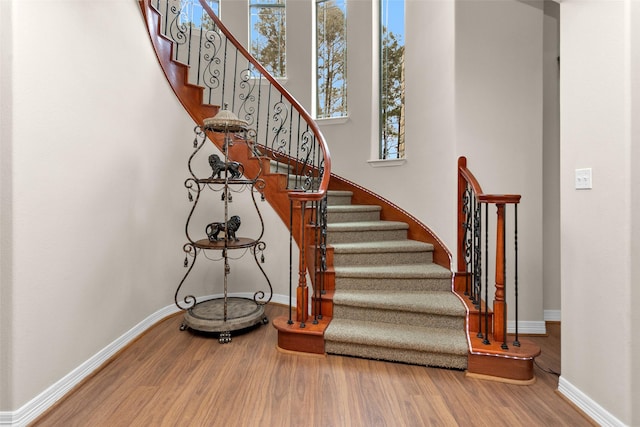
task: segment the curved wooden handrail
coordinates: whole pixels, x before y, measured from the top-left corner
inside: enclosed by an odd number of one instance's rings
[[[467,158],[463,156],[458,159],[458,171],[460,176],[466,180],[472,188],[476,195],[483,194],[482,188],[479,183],[471,171],[467,167]]]
[[[324,172],[318,189],[314,192],[292,191],[289,192],[289,198],[293,200],[302,201],[316,201],[323,198],[328,188],[331,170],[331,162],[329,149],[325,139],[316,122],[293,96],[265,69],[263,65],[254,58],[231,33],[224,25],[206,2],[206,0],[199,0],[201,5],[215,24],[225,35],[225,36],[248,61],[287,99],[305,121],[314,134],[323,153],[324,161]]]
[[[522,195],[506,194],[485,194],[482,189],[478,181],[473,174],[467,167],[466,157],[460,157],[458,161],[458,170],[460,175],[472,188],[479,202],[493,204],[510,204],[519,203]]]

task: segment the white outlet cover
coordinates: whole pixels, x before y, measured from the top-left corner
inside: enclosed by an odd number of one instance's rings
[[[592,169],[590,168],[575,169],[575,189],[592,189]]]

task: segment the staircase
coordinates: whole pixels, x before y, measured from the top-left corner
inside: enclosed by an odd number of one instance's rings
[[[231,157],[244,165],[246,175],[254,176],[258,170],[265,171],[262,195],[290,228],[292,236],[301,250],[298,287],[293,296],[298,304],[290,310],[296,317],[272,319],[278,331],[278,345],[281,349],[310,353],[346,355],[415,364],[467,370],[493,376],[529,380],[533,377],[532,360],[540,351],[525,346],[505,352],[498,343],[488,349],[475,334],[481,324],[477,310],[463,293],[471,273],[458,270],[453,278],[451,254],[431,230],[407,212],[360,186],[331,173],[331,161],[325,141],[315,122],[290,94],[251,57],[201,0],[204,9],[214,23],[215,29],[197,29],[180,23],[180,0],[139,0],[152,43],[168,81],[182,104],[197,124],[216,114],[220,105],[227,105],[255,130],[250,142],[241,140],[231,148]],[[326,236],[326,270],[319,270],[319,260],[309,236],[317,229],[312,218],[325,194],[328,198]],[[180,59],[180,52],[193,52],[208,48],[208,63],[202,72],[189,67],[190,59]],[[226,57],[236,58],[230,84],[218,85],[224,78]],[[200,47],[176,46],[193,34],[198,34]],[[162,17],[155,7],[177,7],[174,17]],[[189,80],[189,76],[204,76],[208,86],[204,88]],[[165,35],[171,26],[180,34],[178,44]],[[207,137],[219,148],[224,145],[221,136],[213,134]],[[315,287],[311,294],[306,277],[311,278]],[[220,92],[219,87],[235,88]]]
[[[468,349],[465,331],[466,310],[456,295],[451,292],[452,274],[448,269],[433,263],[433,244],[407,239],[408,223],[396,221],[384,221],[380,219],[381,206],[351,204],[352,191],[329,191],[327,213],[327,242],[333,250],[333,267],[335,278],[332,318],[324,334],[325,351],[329,353],[448,368],[466,369]]]

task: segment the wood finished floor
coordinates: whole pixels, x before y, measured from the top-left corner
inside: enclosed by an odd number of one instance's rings
[[[179,331],[182,316],[174,316],[158,323],[96,374],[84,382],[36,421],[32,426],[223,426],[300,427],[385,426],[589,426],[594,425],[556,392],[559,377],[536,368],[537,381],[533,385],[523,386],[466,378],[464,372],[337,356],[316,357],[283,353],[276,349],[277,333],[270,323],[247,334],[235,337],[230,344],[219,344],[217,339]],[[542,355],[537,359],[539,366],[560,372],[560,328],[558,324],[548,324],[549,337],[530,337],[542,347]],[[270,304],[265,310],[270,319],[286,313],[285,307]]]

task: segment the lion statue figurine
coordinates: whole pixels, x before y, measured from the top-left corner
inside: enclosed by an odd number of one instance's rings
[[[236,232],[239,228],[241,224],[241,220],[239,216],[233,215],[226,223],[222,222],[214,222],[207,225],[205,230],[209,240],[211,242],[219,241],[220,240],[218,236],[220,232],[224,232],[226,237],[230,240],[239,241],[239,240],[236,236]]]
[[[213,154],[209,156],[209,163],[213,171],[212,176],[213,177],[221,178],[222,172],[227,171],[229,172],[229,178],[234,179],[238,178],[242,175],[243,167],[241,163],[232,161],[224,162],[217,154]]]

